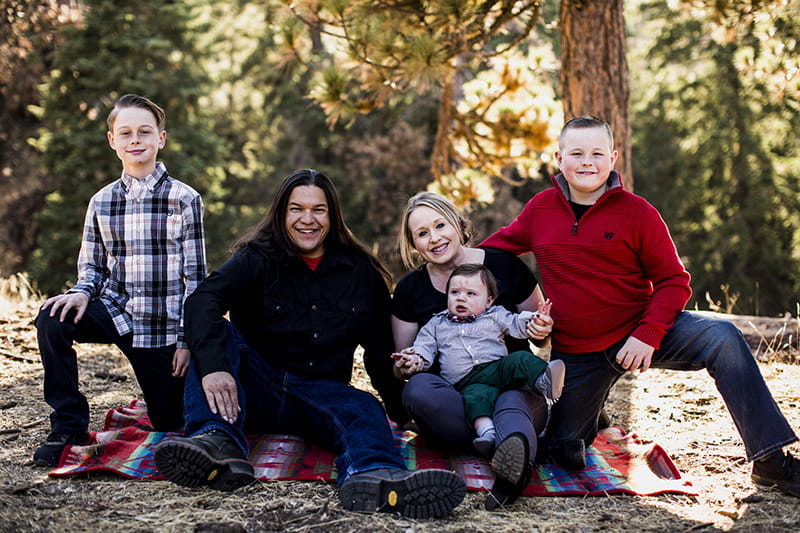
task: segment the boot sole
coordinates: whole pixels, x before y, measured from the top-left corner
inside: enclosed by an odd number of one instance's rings
[[[157,468],[164,477],[176,484],[190,488],[205,485],[220,491],[229,492],[255,481],[252,465],[245,460],[235,459],[217,460],[207,453],[204,449],[189,442],[179,442],[171,441],[160,444],[155,450],[154,459]]]
[[[526,444],[522,436],[516,435],[511,435],[502,441],[495,451],[491,461],[491,467],[497,476],[510,483],[515,486],[520,480],[526,467],[528,467],[528,454]]]
[[[412,472],[402,479],[387,479],[376,476],[372,477],[369,473],[357,474],[345,480],[340,489],[339,496],[343,507],[348,510],[359,512],[397,512],[408,518],[436,518],[448,513],[462,501],[466,493],[466,487],[462,478],[450,470],[426,469]]]

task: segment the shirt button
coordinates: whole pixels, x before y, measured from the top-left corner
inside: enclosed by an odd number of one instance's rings
[[[314,366],[314,362],[313,361],[309,361],[308,364],[309,367],[313,367]]]
[[[317,305],[315,304],[316,305],[312,305],[311,308],[312,310],[316,311],[317,309]]]
[[[319,334],[318,333],[314,333],[313,336],[313,338],[317,339],[319,336]]]

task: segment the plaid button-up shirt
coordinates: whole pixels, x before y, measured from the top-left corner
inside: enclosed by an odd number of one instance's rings
[[[177,344],[177,348],[188,348],[183,339],[182,322],[183,301],[205,277],[206,271],[202,198],[192,188],[169,176],[164,165],[159,162],[152,173],[140,181],[126,175],[104,187],[92,197],[86,215],[81,248],[78,260],[78,283],[68,292],[84,292],[90,299],[99,298],[109,312],[120,336],[133,332],[133,347],[152,348]]]

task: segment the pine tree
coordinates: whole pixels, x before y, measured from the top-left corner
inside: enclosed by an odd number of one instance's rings
[[[362,0],[347,2],[333,0],[292,2],[294,13],[319,35],[335,42],[343,52],[331,54],[331,60],[320,72],[311,96],[322,106],[331,124],[352,122],[360,114],[368,113],[409,96],[425,98],[434,95],[438,103],[435,119],[437,128],[430,161],[431,174],[458,203],[467,204],[479,198],[484,176],[493,176],[518,184],[520,177],[536,176],[542,162],[537,158],[555,139],[550,122],[555,111],[545,69],[537,69],[537,53],[531,50],[529,35],[539,20],[540,2],[426,1],[411,2]],[[318,39],[314,49],[324,44],[325,39]]]
[[[800,200],[797,193],[800,182],[800,142],[796,133],[800,127],[800,82],[795,74],[800,20],[797,3],[785,2],[679,2],[675,10],[662,1],[644,4],[645,22],[661,28],[646,53],[640,90],[642,101],[635,111],[638,190],[661,209],[693,277],[694,304],[705,307],[707,300],[729,312],[772,314],[796,310],[800,280],[800,260],[796,252],[800,238]]]

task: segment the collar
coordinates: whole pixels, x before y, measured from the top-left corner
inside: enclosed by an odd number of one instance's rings
[[[162,180],[168,176],[168,175],[165,165],[161,162],[157,162],[153,172],[152,172],[143,178],[137,179],[123,172],[121,177],[122,183],[126,191],[130,191],[136,182],[143,184],[148,191],[153,191]]]
[[[624,189],[624,188],[621,176],[616,170],[612,170],[606,183],[608,186],[608,190],[599,198],[602,198],[613,192]],[[559,189],[565,198],[570,201],[569,185],[561,172],[551,178],[553,185]]]

